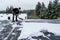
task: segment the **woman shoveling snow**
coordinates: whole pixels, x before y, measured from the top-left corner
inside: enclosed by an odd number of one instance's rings
[[[20,8],[21,10],[20,6],[19,8],[13,8],[12,12],[13,14],[12,22],[13,21],[14,23],[14,16],[16,20],[17,21],[19,20],[17,19],[20,12]],[[18,18],[22,20],[24,19],[20,18]],[[16,16],[17,17],[15,17],[15,16]]]

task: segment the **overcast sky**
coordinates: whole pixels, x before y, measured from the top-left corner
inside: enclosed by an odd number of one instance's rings
[[[11,6],[11,5],[15,7],[21,7],[22,10],[33,9],[35,9],[35,7],[38,1],[41,3],[44,2],[46,6],[48,5],[49,1],[54,1],[52,0],[0,0],[0,10],[5,10],[7,6]]]

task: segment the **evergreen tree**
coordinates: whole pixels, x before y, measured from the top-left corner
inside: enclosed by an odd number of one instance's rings
[[[9,9],[11,8],[7,7],[6,9],[6,13],[9,13]]]
[[[54,0],[53,3],[50,1],[48,7],[48,14],[47,15],[48,19],[56,19],[58,16],[58,11],[57,13],[58,7],[58,0]]]
[[[56,16],[60,17],[60,2],[57,7],[57,11],[58,15]]]
[[[38,4],[36,6],[36,15],[39,16],[40,14],[41,5],[39,1]]]
[[[46,10],[45,4],[42,2],[41,11],[40,15],[42,20],[43,19],[45,18]]]
[[[13,6],[11,6],[9,7],[6,8],[6,13],[12,13]]]
[[[9,8],[10,13],[12,13],[13,6],[10,6],[10,10]]]
[[[53,3],[53,7],[56,8],[58,4],[58,1],[60,0],[54,0]]]
[[[48,7],[48,14],[47,15],[48,19],[54,18],[51,16],[53,16],[52,13],[53,12],[52,7],[52,2],[50,0]]]
[[[58,7],[58,1],[60,0],[54,0],[53,3],[53,8],[54,18],[57,18],[58,16],[58,11],[57,13]]]
[[[44,3],[42,1],[42,8],[46,8]]]
[[[48,8],[45,7],[45,4],[42,2],[42,6],[40,2],[38,2],[38,4],[36,5],[36,15],[39,16],[41,18],[41,17],[44,18],[44,17],[49,19],[55,19],[58,18],[60,12],[60,5],[58,5],[59,2],[58,2],[59,0],[55,0],[52,2],[50,1],[48,5]],[[44,15],[44,13],[47,13]],[[43,14],[43,15],[42,15]],[[43,17],[42,16],[43,16]]]

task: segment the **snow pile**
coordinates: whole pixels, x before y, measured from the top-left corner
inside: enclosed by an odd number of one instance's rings
[[[56,34],[56,35],[60,35],[60,31],[59,33],[60,27],[59,28],[60,24],[47,23],[38,23],[33,22],[29,23],[23,23],[23,27],[20,37],[17,39],[19,39],[23,38],[21,39],[29,37],[30,35],[36,32],[40,31],[44,29],[50,31],[48,32],[52,32]]]
[[[26,38],[20,39],[21,40],[60,40],[60,36],[57,35],[53,33],[46,30],[42,30],[38,32],[32,34]]]

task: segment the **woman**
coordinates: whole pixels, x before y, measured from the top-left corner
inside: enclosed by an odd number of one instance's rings
[[[22,8],[18,7],[20,8],[14,8],[12,11],[13,15],[13,19],[12,19],[14,23],[14,16],[16,16],[15,20],[16,18],[16,21],[18,21],[17,18],[19,14],[19,10]]]

